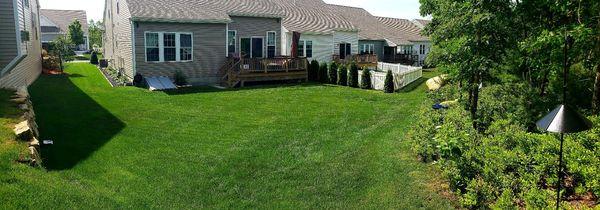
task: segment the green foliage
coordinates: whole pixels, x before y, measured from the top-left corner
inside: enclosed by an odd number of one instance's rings
[[[338,67],[337,74],[337,84],[339,85],[346,86],[348,84],[347,79],[348,74],[347,69],[347,67],[343,65],[341,65]]]
[[[100,64],[99,63],[98,56],[96,52],[94,52],[96,51],[92,52],[90,59],[90,63],[96,65]]]
[[[102,21],[98,21],[90,20],[88,26],[89,24],[88,34],[89,32],[89,42],[90,46],[93,46],[102,47],[102,36],[104,32],[103,29],[103,23]]]
[[[360,87],[363,89],[371,89],[372,85],[371,80],[371,74],[369,69],[367,68],[363,68],[361,78],[361,82]]]
[[[333,62],[329,65],[328,74],[328,82],[331,84],[336,84],[337,82],[337,76],[338,64],[334,62]]]
[[[359,86],[358,70],[358,66],[354,62],[349,66],[348,81],[348,86],[356,88]]]
[[[384,83],[384,92],[387,93],[393,93],[395,91],[394,78],[393,74],[392,74],[391,70],[388,70],[387,74],[386,72],[386,75]]]
[[[319,81],[319,65],[318,61],[314,60],[310,63],[308,70],[308,79],[311,81]]]
[[[329,79],[328,78],[328,64],[324,62],[325,63],[321,63],[318,70],[318,81],[320,81],[322,83],[327,83]]]
[[[188,84],[187,80],[187,76],[181,71],[180,70],[176,71],[174,76],[175,84],[179,86],[183,86]]]
[[[49,50],[50,55],[58,57],[61,62],[60,63],[60,69],[63,70],[63,62],[73,60],[73,56],[75,55],[74,51],[71,49],[72,43],[67,39],[63,36],[58,36],[54,41],[50,43]]]
[[[81,22],[80,24],[79,20],[74,20],[68,27],[68,33],[67,35],[69,39],[70,43],[71,43],[74,45],[80,45],[85,43],[84,32],[83,33]]]

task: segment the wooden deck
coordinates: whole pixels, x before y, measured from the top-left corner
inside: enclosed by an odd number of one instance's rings
[[[227,86],[232,88],[238,86],[243,87],[246,82],[274,81],[295,80],[306,80],[308,76],[307,65],[308,67],[308,61],[304,58],[285,58],[263,58],[241,59],[236,59],[232,58],[228,59],[221,69],[221,73],[223,76],[223,81]]]

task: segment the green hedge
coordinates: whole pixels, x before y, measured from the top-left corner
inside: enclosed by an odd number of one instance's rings
[[[388,70],[388,71],[385,78],[384,85],[384,92],[387,93],[393,93],[395,90],[394,80],[393,75],[391,71],[392,70]]]
[[[359,86],[358,81],[358,65],[357,67],[356,63],[353,63],[349,66],[348,81],[348,86],[352,87],[356,87],[355,88]]]
[[[328,78],[328,64],[326,63],[321,63],[319,67],[318,74],[318,81],[322,82],[323,83],[327,83],[329,79]]]
[[[360,87],[363,89],[371,89],[372,84],[371,81],[371,74],[369,69],[367,68],[363,68],[361,78],[361,82]]]
[[[319,65],[318,61],[314,60],[309,64],[308,69],[308,80],[311,81],[319,81],[318,77]]]
[[[347,67],[343,65],[340,65],[338,68],[337,80],[337,84],[339,85],[346,86],[347,84],[347,77],[348,73],[347,71]]]
[[[337,74],[338,64],[334,62],[333,62],[329,65],[328,74],[328,82],[331,84],[336,84],[337,82]]]

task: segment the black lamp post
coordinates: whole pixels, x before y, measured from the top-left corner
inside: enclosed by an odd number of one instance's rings
[[[564,58],[564,64],[563,68],[564,73],[563,90],[563,104],[560,105],[551,112],[536,123],[537,127],[542,130],[554,133],[560,133],[560,142],[559,163],[557,172],[558,180],[556,204],[556,209],[559,209],[560,201],[560,195],[563,182],[563,150],[564,134],[582,132],[592,128],[592,123],[574,109],[566,105],[566,98],[567,80],[569,64],[568,55],[568,50],[573,43],[573,37],[565,35]]]

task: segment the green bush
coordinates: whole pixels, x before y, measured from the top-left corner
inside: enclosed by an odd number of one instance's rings
[[[359,86],[358,83],[358,66],[354,62],[350,65],[349,69],[348,80],[348,86],[352,87],[356,87],[355,88]]]
[[[385,78],[384,85],[384,92],[387,93],[393,93],[395,90],[394,80],[393,75],[391,71],[392,70],[388,70],[388,71]]]
[[[179,71],[176,71],[174,76],[175,84],[179,86],[183,86],[188,84],[187,79],[187,78],[183,72],[178,70]]]
[[[336,84],[337,82],[337,74],[338,64],[337,64],[334,62],[333,62],[329,65],[328,74],[328,82],[331,84]]]
[[[341,65],[338,67],[337,76],[337,84],[339,85],[346,86],[347,84],[347,77],[348,73],[347,71],[347,67],[343,65]]]
[[[371,74],[369,69],[367,68],[363,68],[361,78],[361,82],[360,87],[363,89],[371,89],[372,84],[371,81]]]
[[[92,52],[90,59],[90,63],[96,65],[100,64],[99,63],[98,56],[96,52]]]
[[[326,63],[321,63],[319,67],[318,77],[318,81],[322,82],[323,83],[327,83],[328,81],[328,64]]]
[[[318,61],[314,60],[310,63],[308,70],[308,80],[311,81],[319,81],[318,78],[319,65]]]

